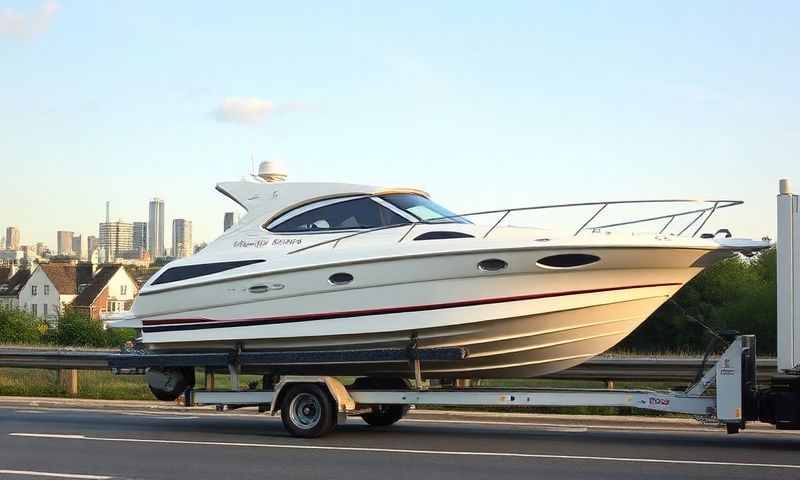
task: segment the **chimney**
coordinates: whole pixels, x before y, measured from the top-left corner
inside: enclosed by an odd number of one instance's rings
[[[96,265],[91,262],[80,262],[76,267],[76,279],[79,287],[83,285],[91,283],[92,280],[96,272]]]

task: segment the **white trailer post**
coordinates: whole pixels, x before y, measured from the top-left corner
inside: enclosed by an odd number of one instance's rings
[[[784,373],[798,372],[800,364],[800,296],[796,293],[800,286],[800,260],[797,255],[800,250],[800,221],[798,212],[800,208],[799,196],[792,193],[791,185],[788,179],[780,179],[779,184],[779,193],[777,197],[777,303],[777,367],[779,372]]]

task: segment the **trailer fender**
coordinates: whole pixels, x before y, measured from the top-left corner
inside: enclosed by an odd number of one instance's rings
[[[281,378],[275,389],[273,400],[270,406],[270,415],[275,415],[282,401],[282,397],[285,391],[284,387],[294,384],[303,383],[312,383],[324,385],[334,402],[341,421],[346,417],[347,412],[355,410],[355,402],[343,384],[334,377],[326,376],[286,376]]]

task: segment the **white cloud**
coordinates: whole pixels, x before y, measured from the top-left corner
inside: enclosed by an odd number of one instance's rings
[[[40,5],[38,9],[30,13],[21,13],[12,9],[8,8],[0,10],[0,36],[7,36],[19,39],[30,39],[44,32],[48,29],[52,19],[60,9],[60,5],[53,1],[46,1]]]
[[[288,102],[280,104],[276,104],[271,101],[252,97],[227,97],[213,112],[213,116],[220,122],[246,124],[254,125],[263,122],[268,116],[276,114],[285,114],[312,110],[312,106],[303,102]]]
[[[254,124],[262,122],[267,116],[275,110],[273,102],[252,97],[231,97],[225,99],[220,106],[215,109],[214,114],[217,121],[224,122],[247,124]]]

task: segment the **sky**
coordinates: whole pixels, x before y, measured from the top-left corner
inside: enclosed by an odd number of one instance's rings
[[[193,220],[195,244],[221,234],[224,211],[239,209],[213,189],[216,182],[240,179],[251,171],[252,161],[280,159],[294,181],[328,181],[422,187],[454,212],[585,201],[667,198],[729,198],[745,200],[745,205],[722,212],[713,226],[726,226],[738,236],[774,236],[777,178],[792,177],[800,187],[800,47],[798,2],[675,1],[553,2],[302,2],[140,2],[2,0],[0,11],[0,226],[19,226],[23,245],[42,241],[55,248],[57,229],[95,236],[109,199],[114,220],[146,221],[149,198],[164,198],[167,217]]]

